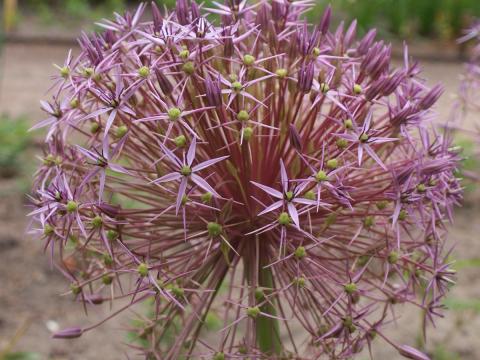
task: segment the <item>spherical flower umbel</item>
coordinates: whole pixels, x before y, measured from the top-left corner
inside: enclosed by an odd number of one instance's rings
[[[440,94],[440,87],[428,88],[406,52],[404,65],[394,70],[390,63],[391,46],[375,40],[374,30],[356,41],[354,24],[329,32],[330,7],[317,26],[306,25],[301,16],[311,5],[310,1],[230,2],[205,11],[219,15],[210,20],[195,3],[179,0],[175,10],[162,16],[156,5],[152,5],[153,21],[144,20],[144,4],[135,11],[102,23],[105,33],[81,36],[79,56],[70,55],[55,79],[52,101],[41,103],[49,117],[36,127],[48,127],[46,154],[37,173],[32,197],[34,228],[72,284],[71,293],[88,307],[106,301],[129,298],[113,315],[150,299],[154,314],[145,322],[140,334],[150,345],[140,349],[151,359],[303,358],[350,358],[375,339],[384,339],[407,357],[423,359],[426,355],[386,337],[382,329],[391,322],[391,309],[401,302],[421,308],[432,321],[454,276],[448,265],[445,223],[451,219],[452,208],[461,199],[461,188],[454,174],[459,159],[446,136],[433,130],[430,121],[434,115],[430,109]],[[96,327],[98,323],[58,333],[56,337],[77,337]],[[204,329],[205,319],[216,316],[223,323],[215,335]]]

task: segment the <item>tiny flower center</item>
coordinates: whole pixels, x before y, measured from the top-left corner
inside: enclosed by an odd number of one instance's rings
[[[293,282],[294,282],[295,285],[301,288],[305,287],[306,283],[306,279],[302,276],[295,278]]]
[[[78,205],[75,201],[69,200],[66,206],[66,208],[67,212],[71,213],[76,211],[78,209]]]
[[[112,242],[113,241],[117,239],[119,234],[118,233],[117,231],[113,230],[109,230],[106,232],[107,238],[108,240]]]
[[[70,74],[70,70],[68,66],[63,66],[65,67],[60,68],[60,74],[63,78],[67,78]]]
[[[191,175],[192,171],[191,167],[186,165],[182,167],[180,171],[181,175],[186,176],[187,176]]]
[[[315,178],[318,183],[319,182],[327,181],[328,179],[328,177],[325,171],[321,170],[315,175]]]
[[[365,143],[369,140],[369,136],[365,133],[362,133],[359,138],[360,142]]]
[[[336,144],[339,149],[345,149],[348,145],[348,141],[345,139],[341,138],[336,141]]]
[[[294,197],[294,193],[291,191],[287,191],[285,194],[285,198],[287,201],[291,201]]]
[[[346,119],[344,122],[344,127],[347,129],[352,129],[353,125],[353,123],[352,119]]]
[[[348,294],[352,294],[356,292],[357,290],[357,286],[356,284],[352,282],[344,285],[344,291]]]
[[[180,51],[179,55],[180,57],[181,58],[185,60],[190,56],[190,53],[188,49],[183,49],[185,50]]]
[[[93,227],[96,228],[98,228],[102,226],[103,222],[102,217],[101,217],[97,215],[97,216],[93,218],[91,222]]]
[[[330,88],[328,84],[326,83],[321,83],[320,86],[320,91],[325,94],[326,93],[330,90]]]
[[[170,121],[174,121],[178,120],[181,114],[181,110],[178,108],[174,107],[174,108],[169,109],[167,113]]]
[[[240,92],[241,91],[243,87],[241,83],[237,81],[234,81],[231,85],[232,89],[236,92]]]
[[[150,74],[150,70],[147,66],[143,66],[138,69],[138,75],[143,78],[147,78]]]

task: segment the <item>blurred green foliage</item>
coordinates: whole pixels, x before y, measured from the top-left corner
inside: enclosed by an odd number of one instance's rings
[[[97,0],[26,0],[22,5],[24,9],[35,13],[47,24],[57,20],[59,15],[66,17],[70,20],[78,21],[87,20],[98,20],[98,18],[109,17],[115,11],[121,12],[127,7],[127,0],[105,0],[101,1]]]
[[[28,134],[29,124],[24,118],[13,119],[4,115],[0,115],[0,177],[5,178],[16,176],[20,173],[25,163],[22,157],[25,151],[32,142],[32,135]]]
[[[349,20],[357,19],[360,30],[365,31],[372,27],[378,28],[382,35],[389,34],[402,37],[419,36],[432,37],[451,40],[457,38],[465,28],[469,26],[473,18],[480,17],[480,0],[334,0],[319,0],[315,10],[308,17],[313,22],[319,19],[326,5],[331,4],[337,17],[339,12]]]
[[[31,352],[11,352],[13,353],[8,353],[4,355],[0,356],[0,360],[40,360],[41,358],[40,354]]]

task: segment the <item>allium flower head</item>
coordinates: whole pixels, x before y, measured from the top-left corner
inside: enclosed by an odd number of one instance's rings
[[[35,230],[50,249],[52,257],[72,284],[71,293],[87,307],[106,301],[129,298],[112,316],[150,298],[154,315],[145,322],[140,334],[151,345],[140,349],[149,359],[300,358],[349,358],[377,338],[384,338],[407,357],[423,359],[423,354],[409,347],[397,345],[383,334],[383,327],[391,322],[394,305],[402,302],[421,308],[431,321],[454,276],[447,261],[445,223],[462,192],[454,173],[459,158],[446,137],[431,128],[432,107],[441,92],[439,87],[428,89],[405,48],[405,65],[396,69],[390,65],[391,48],[369,32],[362,39],[355,39],[356,23],[330,31],[330,7],[317,25],[306,24],[301,17],[312,4],[308,1],[229,1],[205,12],[195,2],[177,1],[176,10],[163,15],[152,3],[153,21],[144,20],[144,4],[135,12],[101,23],[106,32],[80,37],[80,55],[68,57],[55,79],[52,101],[41,103],[48,117],[36,127],[48,127],[47,152],[37,173],[32,201]],[[214,315],[222,324],[215,334],[204,330],[205,320]],[[77,337],[98,325],[59,332],[56,337]],[[65,257],[77,260],[66,266]]]

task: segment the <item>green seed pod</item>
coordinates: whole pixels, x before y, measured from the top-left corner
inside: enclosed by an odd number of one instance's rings
[[[398,252],[397,251],[393,251],[388,254],[388,262],[391,264],[396,264],[398,261],[400,256]]]
[[[255,291],[255,299],[259,302],[263,301],[265,297],[265,293],[263,289],[264,288],[256,288]]]
[[[178,108],[175,107],[170,109],[167,112],[168,116],[170,121],[175,121],[179,119],[181,114],[181,110]]]
[[[138,75],[143,78],[147,78],[150,74],[150,70],[147,66],[143,66],[138,69]]]
[[[324,94],[326,94],[330,89],[329,85],[326,83],[321,83],[320,86],[320,91]]]
[[[419,193],[424,193],[426,191],[426,187],[425,184],[421,184],[423,183],[419,184],[418,184],[416,188]]]
[[[225,358],[225,354],[223,352],[219,352],[213,355],[212,360],[224,360]]]
[[[338,168],[339,164],[338,160],[336,159],[331,159],[326,162],[326,167],[330,169],[334,169]]]
[[[128,131],[128,127],[126,125],[122,125],[117,127],[115,133],[115,137],[118,139],[122,138]]]
[[[353,89],[353,93],[356,95],[360,95],[362,92],[362,86],[359,84],[354,84]]]
[[[246,66],[252,66],[255,62],[255,57],[249,54],[245,55],[244,54],[243,60],[243,64]]]
[[[214,237],[219,236],[222,232],[223,229],[221,225],[215,222],[209,222],[207,225],[207,229],[210,237]]]
[[[246,313],[248,317],[253,318],[257,318],[260,314],[261,312],[259,307],[257,306],[253,307],[249,307],[246,309]]]
[[[369,229],[370,228],[375,224],[375,220],[374,216],[368,216],[364,219],[363,223],[365,228]]]
[[[340,138],[338,140],[337,138],[336,144],[338,148],[342,150],[346,148],[348,145],[348,141],[346,139]]]
[[[119,235],[117,231],[113,230],[109,229],[111,230],[107,230],[106,234],[107,238],[109,241],[113,241],[117,239]]]
[[[348,294],[352,294],[356,292],[357,291],[357,287],[355,283],[349,283],[344,285],[344,291]]]
[[[232,82],[231,86],[233,91],[237,92],[237,93],[241,91],[243,89],[243,85],[239,82],[237,81],[233,81],[235,82]]]
[[[377,209],[380,210],[384,210],[388,205],[388,201],[384,200],[377,202],[376,205]]]
[[[325,171],[321,170],[320,171],[319,170],[315,176],[316,181],[319,182],[328,181],[328,177]]]
[[[242,131],[243,135],[243,138],[245,141],[249,141],[251,138],[253,134],[253,128],[249,127],[244,127]]]
[[[182,67],[182,71],[186,73],[188,75],[192,75],[195,71],[195,66],[193,62],[189,61],[185,63],[184,63]]]
[[[91,223],[94,228],[100,228],[102,226],[103,222],[102,217],[97,215],[92,219]]]
[[[201,201],[204,203],[210,203],[212,199],[213,195],[212,193],[208,192],[207,192],[201,195]]]
[[[316,196],[314,191],[310,190],[305,193],[304,197],[309,200],[315,200]]]
[[[148,266],[147,264],[143,263],[142,263],[138,265],[137,270],[138,273],[140,277],[145,277],[147,276],[149,271]]]
[[[363,143],[367,142],[369,139],[369,137],[366,133],[362,133],[359,138],[359,141]]]
[[[114,261],[113,263],[113,258],[108,254],[104,254],[103,257],[103,261],[105,265],[105,266],[109,267],[109,266],[113,265]]]
[[[102,283],[105,285],[110,285],[113,281],[113,277],[110,275],[106,274],[102,276]]]
[[[283,68],[280,68],[275,71],[277,72],[275,72],[278,78],[282,79],[286,78],[288,74],[288,70]]]
[[[90,132],[93,134],[97,133],[100,129],[100,127],[101,127],[99,123],[95,121],[93,121],[90,126]]]
[[[181,148],[185,147],[187,140],[185,136],[183,135],[178,135],[174,140],[176,146],[180,148]]]
[[[306,284],[306,279],[302,276],[295,278],[293,281],[294,284],[300,288],[304,288]]]
[[[248,121],[250,117],[248,112],[244,110],[241,110],[237,115],[237,120],[241,121],[242,122]]]
[[[179,56],[181,59],[185,60],[189,58],[190,54],[189,50],[187,49],[183,49],[185,50],[180,51]]]
[[[190,176],[192,172],[192,170],[190,166],[186,165],[182,166],[182,167],[180,171],[181,175],[186,176]]]
[[[78,210],[78,205],[75,201],[69,200],[66,205],[66,209],[68,213],[72,213]]]
[[[291,222],[291,220],[289,214],[287,212],[283,212],[279,215],[278,220],[279,224],[283,226],[286,226],[290,224]]]
[[[346,119],[344,122],[344,127],[347,129],[352,129],[353,127],[353,123],[352,119]]]
[[[76,295],[80,294],[80,293],[82,290],[80,286],[76,284],[72,284],[70,285],[70,289],[72,293],[72,294]]]
[[[402,209],[399,214],[398,219],[399,221],[403,221],[407,218],[408,214],[408,212],[406,210]]]
[[[73,98],[70,102],[70,107],[73,109],[77,108],[79,105],[79,99],[77,98]]]
[[[300,260],[306,257],[306,251],[305,247],[301,246],[300,246],[295,250],[294,255],[298,260]]]

